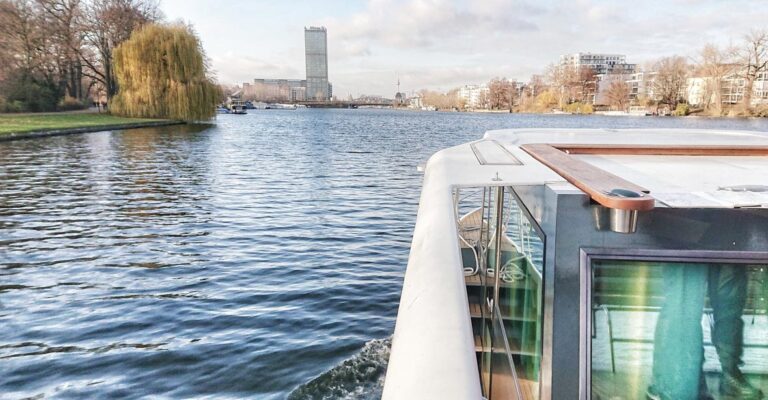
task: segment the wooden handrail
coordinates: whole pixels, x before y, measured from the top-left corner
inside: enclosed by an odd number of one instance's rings
[[[655,199],[649,194],[649,190],[626,180],[586,162],[573,157],[557,147],[547,144],[525,144],[520,147],[537,160],[550,168],[572,184],[589,195],[593,200],[606,207],[615,209],[644,211],[653,209],[655,205]],[[635,193],[638,197],[624,197],[621,193]]]
[[[768,156],[768,147],[764,146],[727,146],[705,145],[676,146],[664,145],[640,145],[610,144],[600,145],[578,144],[555,144],[550,146],[569,154],[589,154],[612,155],[663,155],[686,156]]]
[[[591,196],[593,200],[606,207],[625,210],[649,210],[654,208],[655,201],[648,190],[586,162],[570,156],[580,154],[611,155],[658,155],[681,156],[768,156],[768,146],[741,146],[695,145],[683,146],[675,145],[583,144],[525,144],[520,147],[533,157],[556,172],[572,184]],[[638,193],[639,197],[624,197],[611,194],[617,190],[621,193]]]

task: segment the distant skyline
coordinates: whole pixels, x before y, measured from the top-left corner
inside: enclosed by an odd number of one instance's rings
[[[628,62],[643,64],[659,57],[675,54],[692,57],[706,43],[725,45],[737,41],[751,29],[767,28],[764,0],[666,0],[619,2],[605,0],[535,1],[501,0],[451,1],[447,0],[281,1],[216,2],[209,0],[161,0],[161,8],[169,20],[182,20],[192,23],[200,36],[220,83],[239,84],[258,78],[304,78],[304,26],[325,26],[328,30],[329,76],[336,96],[371,94],[394,96],[399,78],[402,92],[423,89],[446,90],[465,84],[483,83],[496,76],[527,81],[532,74],[541,73],[562,54],[580,52],[626,53]]]

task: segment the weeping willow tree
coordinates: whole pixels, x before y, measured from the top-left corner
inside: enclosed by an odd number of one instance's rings
[[[211,119],[214,115],[218,97],[217,87],[207,73],[207,68],[200,42],[190,27],[179,24],[169,25],[149,24],[132,34],[130,38],[114,50],[114,63],[119,92],[111,101],[110,110],[114,114],[132,117],[151,118],[164,118],[188,121],[198,121]]]

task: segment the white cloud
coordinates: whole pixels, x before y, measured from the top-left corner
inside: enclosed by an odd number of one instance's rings
[[[244,55],[235,54],[231,52],[223,55],[215,56],[210,57],[217,80],[224,83],[236,83],[249,82],[256,78],[281,78],[302,79],[304,75],[304,69],[298,69],[295,65],[271,62],[266,60]]]
[[[284,17],[278,13],[250,15],[248,24],[237,24],[242,37],[257,38],[246,51],[230,41],[211,40],[218,47],[207,49],[222,82],[243,82],[258,77],[302,78],[304,74],[302,25],[322,23],[329,29],[329,73],[336,94],[359,93],[394,95],[398,75],[403,89],[438,88],[445,90],[461,84],[484,82],[495,76],[526,79],[533,73],[541,73],[562,54],[582,51],[619,53],[627,55],[629,61],[641,64],[652,59],[673,54],[692,56],[707,42],[723,45],[740,40],[741,35],[754,28],[768,28],[764,10],[764,0],[732,0],[728,2],[713,0],[652,0],[628,2],[616,2],[605,0],[555,0],[546,2],[530,0],[371,0],[351,13],[343,0],[328,0],[322,7],[313,5],[309,19],[291,14],[298,6],[291,3],[270,3],[272,8],[283,7],[291,28],[279,35],[255,31],[258,27]],[[204,32],[216,32],[216,26],[201,31],[204,43],[209,43]]]

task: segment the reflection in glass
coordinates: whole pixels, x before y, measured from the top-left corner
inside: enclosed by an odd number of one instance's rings
[[[499,308],[512,360],[523,399],[539,399],[540,366],[542,347],[543,306],[542,301],[543,241],[533,228],[532,224],[512,194],[512,190],[508,188],[508,194],[505,200],[505,216],[506,224],[500,247],[501,252],[499,274]]]
[[[592,265],[592,308],[591,379],[592,398],[639,399],[760,399],[768,389],[768,321],[766,291],[766,267],[742,264],[719,264],[625,261],[595,261]]]
[[[454,192],[456,205],[457,224],[466,284],[484,395],[491,399],[539,399],[542,317],[542,289],[543,243],[515,199],[511,188],[463,188]]]

